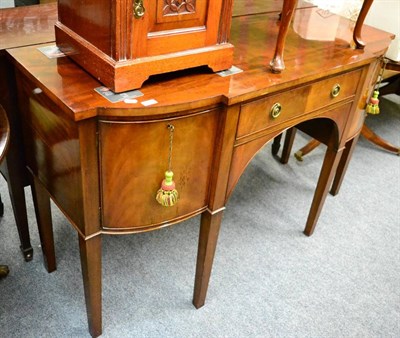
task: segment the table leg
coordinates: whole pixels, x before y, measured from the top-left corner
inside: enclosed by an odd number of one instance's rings
[[[369,141],[380,147],[381,147],[386,150],[394,153],[398,155],[400,155],[400,147],[391,144],[385,140],[383,139],[375,133],[364,123],[363,127],[361,132],[364,137],[365,138]]]
[[[295,158],[299,161],[303,161],[303,156],[304,156],[312,151],[322,143],[315,139],[311,139],[307,144],[300,149],[294,154]]]
[[[328,147],[325,156],[322,166],[321,171],[310,210],[305,229],[304,234],[308,236],[311,236],[314,230],[321,211],[330,186],[336,171],[336,169],[340,160],[343,149],[337,150],[333,149],[332,147]]]
[[[102,331],[102,299],[101,292],[102,284],[101,280],[102,276],[101,269],[101,235],[96,236],[86,240],[79,236],[79,242],[81,265],[83,279],[86,307],[88,320],[89,330],[92,337],[97,337],[101,335]]]
[[[330,192],[330,194],[334,196],[337,195],[340,189],[341,185],[349,164],[351,158],[359,137],[359,135],[357,135],[357,136],[347,142],[338,166]]]
[[[50,197],[47,191],[37,179],[33,177],[32,188],[32,195],[34,204],[38,228],[44,259],[44,263],[47,270],[49,272],[56,270],[56,261],[55,254],[53,233],[51,213]]]
[[[200,308],[204,305],[208,287],[215,251],[223,212],[221,211],[213,215],[208,210],[202,213],[201,221],[199,239],[195,281],[193,303],[196,308]]]
[[[283,55],[287,33],[289,28],[290,23],[292,19],[295,8],[296,8],[297,0],[284,0],[281,17],[281,21],[274,55],[273,59],[270,62],[270,68],[273,73],[278,73],[282,72],[285,68],[283,57]]]

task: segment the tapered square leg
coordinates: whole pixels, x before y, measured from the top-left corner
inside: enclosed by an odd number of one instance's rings
[[[35,210],[39,233],[44,259],[44,263],[47,270],[49,272],[56,270],[56,263],[54,243],[51,213],[50,197],[47,191],[37,179],[33,177],[32,190],[32,194]]]
[[[193,303],[196,308],[200,308],[204,305],[211,273],[213,261],[217,243],[222,216],[223,212],[221,211],[216,214],[212,215],[209,211],[205,211],[202,215],[201,220],[198,248],[195,282],[194,290]]]
[[[101,235],[96,236],[86,240],[80,237],[79,238],[79,242],[81,265],[83,280],[86,306],[89,329],[89,331],[92,337],[97,337],[101,335],[102,331],[102,284],[101,280],[102,276],[101,269]]]
[[[342,155],[336,171],[335,177],[330,191],[330,194],[334,196],[337,195],[339,191],[349,164],[351,158],[359,137],[359,135],[358,135],[346,143],[345,148]]]
[[[313,233],[325,200],[327,195],[334,176],[339,162],[342,154],[342,149],[338,151],[332,148],[333,147],[328,147],[325,155],[319,178],[310,210],[304,232],[308,237]]]

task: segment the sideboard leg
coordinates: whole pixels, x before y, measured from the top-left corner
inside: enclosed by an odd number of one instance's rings
[[[204,305],[208,287],[215,252],[223,211],[213,215],[209,211],[205,211],[202,215],[201,221],[198,248],[198,252],[196,270],[194,290],[193,303],[196,308],[200,308]]]
[[[337,195],[340,189],[343,179],[348,167],[351,158],[359,137],[359,135],[357,135],[357,136],[347,142],[344,149],[343,154],[337,168],[333,183],[330,192],[330,194],[334,196]]]
[[[81,265],[83,280],[89,331],[92,337],[97,337],[101,335],[102,331],[102,302],[101,289],[102,285],[101,280],[102,276],[101,269],[101,235],[96,236],[86,240],[79,236],[79,242]]]
[[[52,223],[51,212],[50,197],[47,191],[37,179],[33,177],[32,188],[32,194],[35,210],[39,234],[41,243],[45,266],[48,272],[56,271],[56,263],[54,243]]]
[[[336,171],[336,169],[340,160],[343,149],[341,149],[338,151],[329,146],[326,152],[321,171],[310,210],[305,229],[304,234],[310,237],[314,231],[317,222],[321,211],[330,186]]]

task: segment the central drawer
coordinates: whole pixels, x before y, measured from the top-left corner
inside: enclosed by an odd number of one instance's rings
[[[272,126],[286,122],[296,117],[321,109],[325,108],[335,103],[351,98],[355,94],[361,75],[362,69],[327,78],[323,80],[298,88],[267,96],[261,99],[246,103],[241,106],[236,138],[236,140],[261,131]]]

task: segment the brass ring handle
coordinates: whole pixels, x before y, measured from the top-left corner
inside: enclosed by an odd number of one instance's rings
[[[339,84],[335,84],[332,89],[331,92],[332,97],[335,98],[340,94],[340,92],[341,88]]]
[[[273,119],[276,119],[281,113],[282,109],[282,105],[280,103],[276,103],[271,107],[270,114]]]
[[[134,17],[137,19],[139,19],[144,16],[145,12],[145,9],[143,5],[143,0],[134,0],[133,9],[134,13]]]

